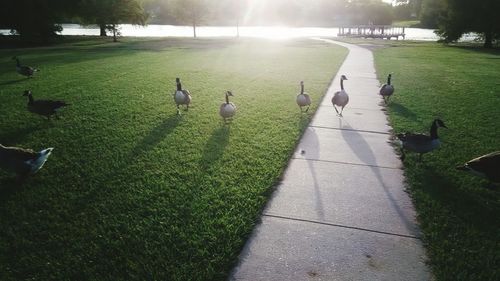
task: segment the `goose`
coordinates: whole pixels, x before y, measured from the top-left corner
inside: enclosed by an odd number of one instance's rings
[[[391,85],[391,80],[392,76],[393,75],[389,74],[387,79],[387,83],[381,86],[379,93],[383,98],[385,103],[387,104],[390,97],[394,92],[394,87],[395,86]]]
[[[443,121],[440,119],[435,119],[432,123],[430,130],[430,137],[429,135],[406,132],[406,133],[397,135],[398,139],[402,142],[402,147],[401,152],[402,154],[401,159],[404,160],[405,156],[404,150],[407,150],[413,152],[419,153],[419,161],[423,160],[422,159],[422,155],[435,149],[440,146],[440,141],[437,132],[439,127],[447,128]]]
[[[309,95],[308,94],[304,92],[304,83],[302,80],[300,83],[301,90],[299,95],[297,95],[296,101],[302,113],[302,107],[307,106],[307,109],[304,111],[307,112],[311,103],[311,99]]]
[[[234,103],[230,102],[229,101],[229,96],[233,96],[232,92],[231,91],[227,91],[225,95],[225,97],[226,101],[220,105],[220,108],[219,113],[224,120],[225,123],[228,120],[225,120],[234,116],[236,112],[236,107]]]
[[[27,107],[30,112],[47,117],[48,121],[52,115],[56,115],[57,120],[58,119],[57,112],[59,109],[65,106],[71,105],[63,101],[43,100],[34,100],[31,90],[25,90],[23,96],[28,96],[28,103]]]
[[[41,169],[44,164],[47,160],[53,149],[54,148],[49,148],[36,152],[30,149],[26,149],[15,147],[6,147],[0,144],[0,168],[4,169],[4,170],[16,173],[20,179],[26,176],[34,174]]]
[[[347,93],[344,89],[343,82],[344,80],[348,80],[346,76],[342,74],[340,81],[341,90],[334,93],[334,95],[332,99],[332,103],[334,108],[336,111],[338,116],[342,117],[342,113],[344,108],[348,103],[349,101],[349,97]],[[341,109],[340,114],[336,106],[341,107]]]
[[[471,160],[467,162],[463,165],[457,167],[458,170],[467,171],[473,174],[486,178],[492,182],[496,183],[500,183],[500,151],[496,151],[476,158]]]
[[[29,78],[30,78],[35,74],[33,73],[40,71],[36,68],[34,68],[29,66],[25,66],[21,65],[19,59],[15,56],[11,59],[16,60],[16,71],[20,74]]]
[[[189,91],[185,89],[182,89],[182,85],[180,79],[181,78],[176,78],[176,82],[177,88],[174,94],[174,99],[177,106],[177,113],[180,114],[180,110],[179,106],[182,105],[186,105],[186,111],[188,110],[191,99],[192,99]]]

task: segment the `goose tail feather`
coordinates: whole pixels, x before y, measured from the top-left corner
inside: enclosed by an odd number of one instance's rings
[[[39,156],[35,159],[33,160],[29,160],[31,168],[31,173],[35,173],[43,167],[44,163],[45,163],[52,152],[53,150],[53,148],[48,148],[39,152]]]

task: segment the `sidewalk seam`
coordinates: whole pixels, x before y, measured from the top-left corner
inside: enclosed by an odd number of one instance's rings
[[[379,168],[383,169],[402,170],[402,168],[400,167],[376,166],[378,165],[363,164],[346,162],[339,161],[327,160],[316,159],[306,158],[292,157],[292,159],[296,160],[313,161],[318,162],[322,162],[338,164],[350,165],[368,167]]]
[[[401,234],[381,231],[370,229],[358,227],[332,223],[327,222],[323,222],[314,220],[297,218],[281,216],[268,213],[262,213],[262,216],[270,217],[274,218],[304,222],[323,225],[338,227],[357,230],[375,233],[393,236],[395,236],[414,239],[421,240],[421,238],[417,236],[406,234]]]

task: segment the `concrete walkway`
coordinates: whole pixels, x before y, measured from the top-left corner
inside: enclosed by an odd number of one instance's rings
[[[368,50],[354,45],[327,40],[323,40],[349,48],[349,53],[300,142],[279,186],[262,214],[262,221],[255,229],[241,254],[238,266],[234,268],[229,280],[377,280],[432,280],[431,275],[425,263],[426,257],[415,220],[415,213],[410,199],[403,189],[403,174],[401,162],[388,142],[390,128],[380,105],[381,99],[378,95],[379,82],[376,78],[372,53]],[[351,100],[344,111],[343,118],[337,117],[331,103],[332,94],[340,89],[340,77],[343,73],[349,78],[344,84]]]

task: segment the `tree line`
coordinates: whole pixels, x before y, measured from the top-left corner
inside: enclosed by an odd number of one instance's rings
[[[500,39],[500,18],[495,15],[500,9],[500,0],[394,0],[392,5],[379,0],[242,0],[4,0],[0,14],[0,29],[10,29],[24,41],[46,42],[62,30],[60,23],[76,23],[99,26],[101,37],[111,33],[115,39],[119,32],[118,25],[125,23],[143,25],[147,23],[160,24],[189,25],[193,26],[193,36],[196,36],[196,26],[201,25],[277,25],[300,26],[333,26],[372,24],[389,25],[395,20],[404,20],[415,19],[420,20],[421,27],[438,29],[438,33],[445,42],[452,42],[459,39],[463,33],[477,32],[483,36],[486,47],[491,47],[494,40]]]

